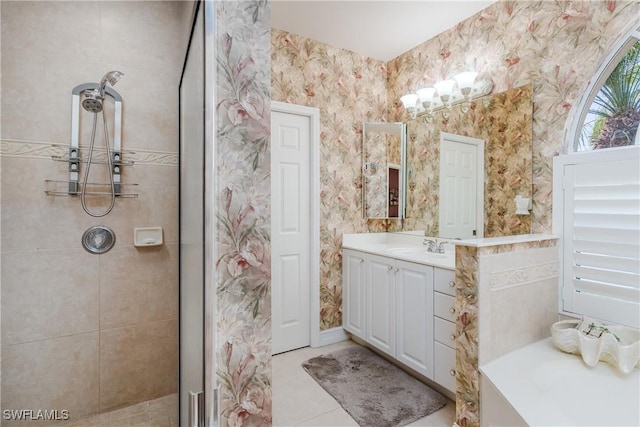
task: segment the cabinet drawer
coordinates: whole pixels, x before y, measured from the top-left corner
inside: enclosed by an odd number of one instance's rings
[[[434,290],[440,292],[453,296],[455,296],[455,270],[450,270],[438,268],[434,268]]]
[[[434,342],[434,357],[434,373],[435,381],[455,394],[455,379],[456,351],[438,342]]]
[[[441,318],[455,323],[456,318],[455,307],[455,298],[451,296],[443,294],[439,292],[434,292],[434,314]]]
[[[444,320],[438,317],[434,317],[434,335],[436,340],[445,345],[453,349],[455,349],[456,344],[455,339],[455,323]]]

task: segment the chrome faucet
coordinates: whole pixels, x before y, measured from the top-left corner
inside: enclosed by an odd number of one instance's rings
[[[441,254],[445,253],[444,244],[442,241],[438,243],[437,239],[433,240],[434,239],[424,239],[423,244],[427,246],[427,251],[429,252]]]

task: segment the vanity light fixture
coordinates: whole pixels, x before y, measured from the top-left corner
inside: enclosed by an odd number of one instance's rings
[[[461,94],[464,98],[462,105],[462,110],[466,113],[469,109],[471,98],[471,93],[476,78],[478,74],[477,72],[469,71],[457,74],[454,78],[457,83],[459,89]]]
[[[408,94],[401,97],[400,99],[403,104],[404,108],[408,111],[412,118],[415,118],[417,114],[417,104],[419,97],[415,94]]]
[[[447,116],[451,107],[461,103],[463,112],[468,112],[471,100],[490,94],[493,88],[493,83],[490,77],[485,75],[480,76],[476,71],[469,71],[460,73],[449,79],[435,83],[433,87],[427,87],[419,89],[416,93],[406,94],[400,98],[405,108],[412,119],[424,115],[427,121],[431,121],[434,112],[441,111]]]
[[[417,91],[417,95],[422,106],[425,111],[425,115],[427,122],[431,122],[432,118],[433,118],[432,113],[432,108],[433,100],[436,90],[437,89],[430,87],[422,88]]]

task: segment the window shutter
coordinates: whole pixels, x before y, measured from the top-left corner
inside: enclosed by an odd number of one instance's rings
[[[620,150],[619,160],[603,161],[592,155],[592,161],[564,165],[563,284],[563,310],[633,327],[640,328],[640,166],[637,156],[625,157],[625,150]]]

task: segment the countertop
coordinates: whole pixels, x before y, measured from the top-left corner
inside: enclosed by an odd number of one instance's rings
[[[422,243],[426,239],[436,239],[434,238],[412,233],[382,233],[369,233],[343,234],[343,248],[345,248],[406,261],[448,269],[455,269],[455,248],[445,239],[438,239],[438,242],[444,242],[445,254],[438,254],[427,251],[427,246]]]

